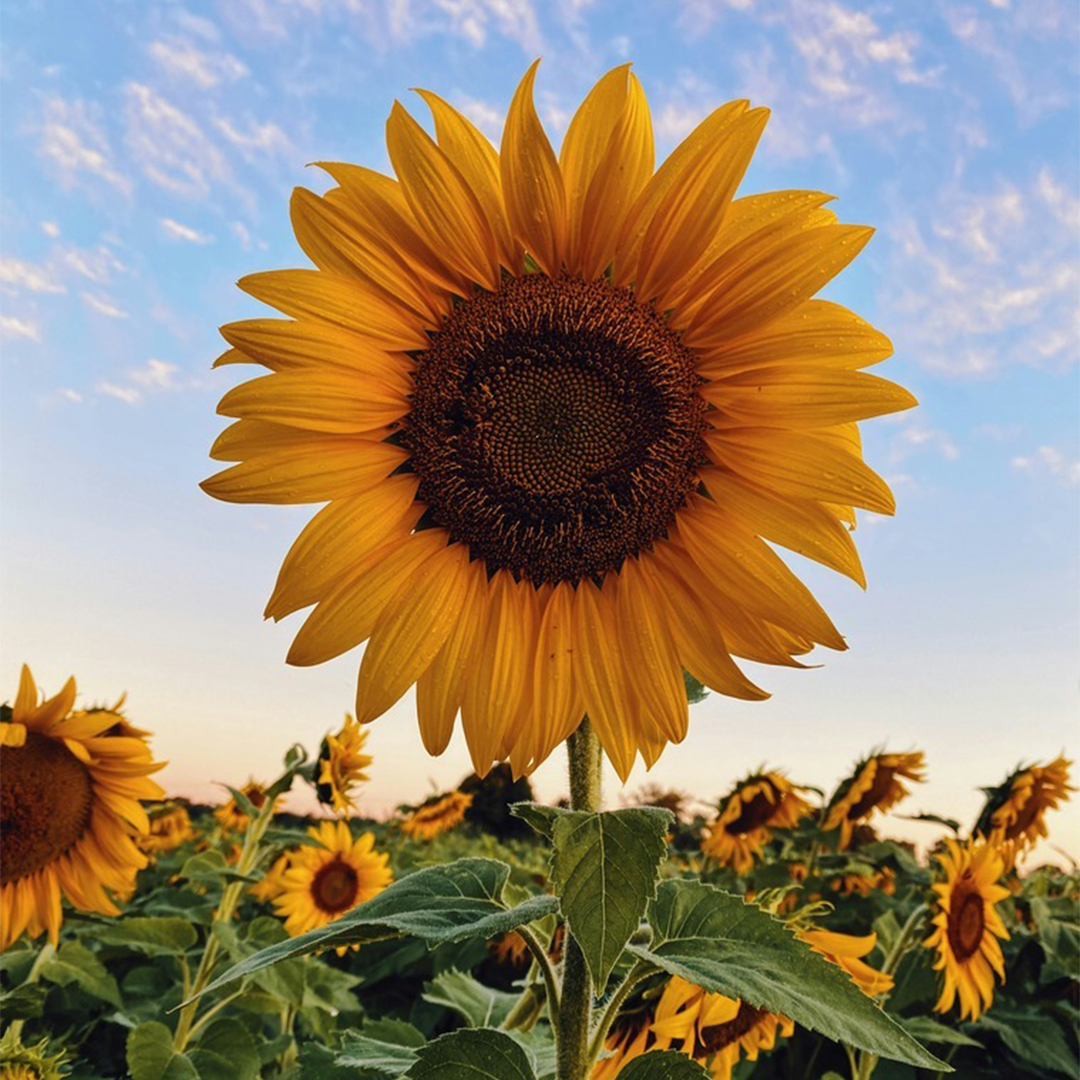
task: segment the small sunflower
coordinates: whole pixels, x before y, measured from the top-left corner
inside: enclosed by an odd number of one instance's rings
[[[46,931],[55,945],[62,920],[61,896],[78,909],[116,916],[120,913],[110,894],[122,894],[133,886],[136,872],[148,864],[131,835],[149,831],[149,821],[140,800],[162,798],[164,793],[148,776],[164,765],[154,762],[144,739],[102,734],[115,721],[109,713],[72,712],[77,687],[72,677],[55,697],[41,700],[29,668],[24,665],[10,720],[0,723],[0,744],[3,748],[0,770],[0,949],[6,948],[25,931],[33,938]]]
[[[355,788],[369,778],[364,771],[374,760],[362,752],[368,733],[347,713],[344,725],[337,735],[327,735],[323,740],[318,759],[319,771],[316,792],[320,802],[324,805],[331,805],[337,814],[346,815],[355,809]]]
[[[906,753],[877,753],[858,763],[852,776],[842,783],[828,805],[824,826],[826,830],[840,829],[840,850],[846,849],[850,844],[855,827],[871,818],[875,812],[885,813],[910,793],[900,780],[904,778],[919,782],[924,782],[924,754],[920,751]]]
[[[285,875],[290,867],[290,855],[286,853],[277,857],[260,880],[251,886],[249,890],[251,895],[258,900],[267,901],[272,901],[282,894],[286,887]]]
[[[997,788],[987,790],[988,798],[975,829],[976,833],[985,836],[999,846],[1013,845],[1018,852],[1029,849],[1048,834],[1045,818],[1046,812],[1069,800],[1070,792],[1077,790],[1069,784],[1071,761],[1060,756],[1049,764],[1020,767]]]
[[[923,944],[939,953],[933,968],[944,972],[943,989],[934,1010],[947,1012],[959,996],[961,1018],[974,1020],[993,1003],[994,973],[1004,982],[1004,963],[999,939],[1007,939],[1009,935],[994,905],[1009,895],[1009,890],[998,883],[1004,871],[1003,857],[992,842],[972,839],[963,845],[947,837],[947,851],[936,857],[945,874],[945,881],[932,885],[938,896],[937,909],[932,921],[936,929]]]
[[[290,854],[288,866],[281,875],[281,891],[273,900],[276,913],[285,918],[285,927],[292,937],[330,923],[361,903],[377,895],[393,880],[388,864],[389,855],[374,851],[374,834],[367,832],[354,839],[345,821],[326,821],[308,829],[308,833],[317,844],[304,845]]]
[[[227,802],[215,809],[214,814],[222,831],[226,833],[246,830],[249,822],[248,814],[242,811],[234,798],[230,798]],[[266,799],[266,791],[263,785],[253,779],[249,779],[248,783],[239,790],[257,811],[261,809]]]
[[[401,823],[401,829],[406,835],[415,840],[428,841],[453,828],[463,820],[466,812],[472,803],[473,796],[454,791],[448,794],[437,797],[415,810]]]
[[[642,87],[625,64],[603,76],[577,111],[556,156],[533,105],[534,64],[513,96],[498,152],[466,118],[433,93],[420,91],[434,118],[434,139],[396,102],[387,121],[387,151],[397,179],[349,163],[321,163],[337,185],[324,196],[297,189],[291,207],[296,239],[317,268],[254,273],[239,286],[286,316],[238,321],[221,328],[230,348],[217,363],[262,365],[269,373],[228,390],[217,410],[234,421],[212,446],[211,457],[230,465],[202,486],[225,501],[322,504],[287,555],[265,613],[276,620],[313,605],[288,654],[291,664],[320,664],[365,642],[355,712],[363,724],[383,714],[415,683],[420,734],[429,753],[446,749],[458,714],[477,774],[507,758],[518,775],[534,770],[587,716],[624,781],[639,754],[648,767],[689,728],[684,668],[712,690],[747,700],[768,696],[743,675],[731,656],[790,666],[815,646],[846,648],[832,621],[770,545],[779,544],[865,583],[850,533],[858,507],[889,515],[895,504],[887,485],[863,461],[858,422],[915,404],[905,389],[862,371],[892,354],[890,341],[846,308],[812,297],[862,251],[873,230],[839,223],[820,192],[794,190],[734,199],[769,112],[735,100],[710,114],[654,173],[653,127]]]
[[[722,866],[732,866],[740,874],[748,873],[775,829],[794,827],[812,808],[799,794],[802,789],[792,784],[781,772],[761,771],[741,781],[724,801],[719,816],[710,826],[702,845],[703,853],[714,859]]]
[[[194,838],[196,834],[194,830],[186,807],[178,803],[167,803],[157,806],[148,808],[149,833],[136,839],[140,849],[149,855],[174,849]]]

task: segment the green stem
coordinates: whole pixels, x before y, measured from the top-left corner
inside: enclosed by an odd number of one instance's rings
[[[639,960],[617,989],[606,1006],[592,1038],[590,1050],[590,1057],[594,1062],[602,1052],[609,1032],[623,1004],[640,981],[648,976],[655,969]]]
[[[567,928],[560,1013],[560,1028],[557,1052],[557,1080],[586,1080],[591,1065],[590,1044],[593,990],[591,979],[582,950]],[[581,811],[597,811],[601,801],[601,771],[602,749],[587,717],[568,741],[571,809]]]
[[[531,930],[522,925],[517,931],[523,939],[532,954],[535,964],[542,974],[546,989],[549,1017],[557,1042],[559,1031],[560,993],[553,965],[547,952]]]
[[[26,986],[31,985],[37,982],[45,965],[56,953],[56,948],[51,941],[47,940],[42,946],[34,960],[26,978],[21,985]],[[18,1039],[25,1024],[25,1019],[16,1019],[10,1026],[9,1030],[13,1032],[13,1038]]]

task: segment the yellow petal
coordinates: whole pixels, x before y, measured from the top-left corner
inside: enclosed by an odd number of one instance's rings
[[[336,583],[348,575],[372,552],[394,538],[403,542],[415,526],[425,508],[414,499],[418,482],[415,474],[399,474],[388,478],[359,497],[335,500],[319,511],[298,536],[283,561],[274,591],[266,607],[265,616],[276,620],[322,599]]]
[[[493,236],[476,197],[459,171],[430,137],[399,103],[395,102],[387,123],[387,148],[407,201],[415,216],[448,263],[471,280],[493,290],[498,286],[500,274]]]
[[[427,348],[428,339],[420,322],[393,306],[359,282],[321,271],[303,270],[279,270],[248,275],[239,281],[240,288],[254,297],[294,318],[310,318],[360,334],[385,348],[408,350]]]
[[[519,84],[511,103],[503,133],[500,158],[502,188],[508,216],[514,235],[545,273],[552,277],[559,275],[565,258],[567,223],[566,194],[560,168],[535,110],[533,102],[533,86],[539,61],[535,61]]]
[[[223,430],[212,445],[209,456],[216,461],[242,461],[268,454],[291,451],[326,444],[326,437],[323,433],[309,432],[289,426],[260,420],[245,419],[234,422]],[[390,434],[389,430],[368,432],[364,437],[366,441],[379,442]]]
[[[394,540],[374,551],[364,559],[319,602],[299,631],[287,656],[287,662],[300,667],[318,664],[350,650],[368,638],[386,606],[418,567],[447,545],[448,536],[443,529],[429,529],[400,540]]]
[[[680,282],[704,254],[716,233],[755,150],[768,117],[768,110],[754,108],[725,127],[712,144],[706,146],[684,170],[660,201],[642,241],[635,281],[635,294],[643,302],[659,296],[661,309],[668,306],[663,299],[671,288]]]
[[[19,686],[13,708],[12,717],[15,722],[24,722],[36,708],[38,703],[38,691],[33,676],[27,664],[21,666]]]
[[[461,613],[469,580],[464,572],[468,559],[468,547],[459,543],[445,547],[421,564],[401,585],[394,597],[389,601],[375,626],[365,649],[358,680],[356,715],[358,722],[366,723],[383,714],[417,681],[441,649]]]
[[[409,403],[404,394],[372,379],[338,371],[304,371],[275,373],[251,380],[233,388],[223,396],[217,410],[220,415],[262,420],[314,431],[343,434],[368,432],[396,422],[409,410]]]

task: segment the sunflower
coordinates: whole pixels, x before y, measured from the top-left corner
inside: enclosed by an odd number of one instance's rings
[[[149,854],[171,850],[194,838],[196,834],[194,830],[186,807],[178,803],[167,803],[159,806],[148,808],[149,826],[148,834],[137,839],[137,843],[141,850]]]
[[[102,734],[114,721],[109,713],[72,713],[77,687],[72,677],[54,697],[41,700],[29,668],[24,665],[10,720],[0,723],[0,744],[3,748],[0,770],[0,948],[6,948],[25,931],[34,938],[46,930],[55,945],[62,920],[61,896],[78,909],[116,916],[120,912],[110,895],[124,893],[147,862],[132,838],[133,833],[146,833],[150,825],[140,799],[160,799],[164,793],[148,775],[161,768],[142,739]]]
[[[16,1026],[9,1026],[0,1042],[0,1080],[59,1080],[68,1075],[65,1065],[67,1052],[49,1053],[49,1042],[47,1038],[32,1046],[24,1046]]]
[[[997,788],[987,790],[988,799],[974,831],[987,837],[1000,847],[1011,844],[1018,852],[1029,849],[1048,834],[1045,818],[1047,810],[1055,809],[1069,798],[1069,793],[1077,789],[1068,784],[1070,761],[1060,756],[1048,765],[1020,767]]]
[[[923,782],[924,756],[921,751],[906,753],[877,753],[858,763],[853,774],[841,784],[828,806],[824,826],[826,830],[840,829],[840,851],[850,846],[853,831],[858,824],[867,821],[876,812],[884,813],[909,794],[900,778]]]
[[[309,836],[320,846],[304,845],[290,854],[288,866],[281,875],[281,891],[273,900],[276,913],[285,918],[285,926],[290,935],[296,936],[331,922],[356,906],[380,893],[393,879],[388,865],[389,855],[374,851],[374,835],[368,832],[354,839],[345,821],[326,821],[308,829]],[[339,956],[347,950],[338,949]]]
[[[338,814],[345,815],[355,809],[355,788],[369,778],[363,770],[371,764],[373,759],[362,751],[368,735],[352,717],[346,713],[344,725],[337,735],[328,735],[324,738],[318,758],[319,772],[316,790],[319,801],[325,805],[331,805]]]
[[[451,829],[461,822],[472,802],[473,796],[454,791],[448,794],[437,797],[414,811],[402,822],[401,829],[408,836],[415,840],[428,841]]]
[[[846,971],[859,988],[869,996],[874,997],[892,990],[894,983],[893,977],[872,967],[862,959],[874,950],[877,942],[877,933],[861,936],[854,936],[810,927],[799,932],[798,936],[816,952]]]
[[[492,941],[488,941],[488,947],[500,964],[508,964],[515,968],[519,968],[525,965],[529,959],[528,947],[524,938],[515,931],[511,931]]]
[[[741,673],[731,656],[792,666],[816,644],[844,650],[845,639],[772,547],[775,542],[864,583],[853,541],[854,507],[892,514],[893,495],[862,458],[858,421],[914,405],[907,391],[861,370],[891,355],[888,339],[840,305],[811,298],[867,244],[872,229],[838,223],[823,193],[797,190],[733,198],[765,126],[768,111],[737,100],[711,113],[655,172],[651,121],[641,85],[624,64],[602,77],[576,112],[556,158],[533,105],[534,64],[512,98],[499,152],[462,115],[430,91],[420,93],[434,115],[434,139],[397,103],[387,122],[387,149],[397,179],[352,164],[322,163],[336,184],[324,197],[297,189],[291,207],[296,239],[317,268],[254,273],[239,286],[286,316],[228,323],[222,364],[255,363],[270,371],[225,393],[217,411],[235,421],[216,440],[210,456],[231,464],[202,487],[227,502],[323,503],[286,556],[265,613],[275,619],[314,605],[287,655],[294,665],[318,664],[368,641],[359,672],[356,714],[362,724],[384,714],[415,682],[420,733],[429,753],[445,750],[458,713],[477,773],[506,758],[520,775],[536,768],[587,716],[624,781],[639,753],[647,766],[688,731],[685,669],[716,692],[751,700],[768,696]]]
[[[977,1020],[981,1012],[993,1004],[994,972],[1004,982],[1004,962],[999,940],[1010,937],[994,905],[1009,895],[1009,890],[997,883],[1005,870],[1001,854],[992,842],[972,839],[963,845],[947,837],[947,851],[936,857],[945,874],[945,881],[932,885],[938,896],[937,909],[932,921],[936,929],[923,944],[939,953],[933,968],[944,972],[944,983],[935,1011],[948,1012],[959,995],[961,1018]]]
[[[227,802],[214,810],[214,814],[223,832],[243,831],[247,828],[249,821],[248,815],[242,811],[234,798],[230,798]],[[261,809],[266,799],[266,792],[264,786],[252,778],[240,791],[256,810]]]
[[[797,793],[803,789],[792,784],[781,772],[763,771],[752,775],[739,783],[723,803],[721,811],[702,842],[702,851],[723,866],[733,866],[738,874],[748,873],[775,829],[792,827],[811,810],[810,805]]]
[[[290,867],[290,855],[286,853],[277,857],[261,879],[250,887],[250,894],[258,900],[270,901],[280,896],[286,887],[285,874]]]

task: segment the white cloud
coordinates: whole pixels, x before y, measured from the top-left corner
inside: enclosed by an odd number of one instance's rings
[[[175,375],[179,368],[176,364],[157,359],[151,359],[141,368],[132,370],[129,375],[137,383],[145,388],[152,389],[177,389],[178,385],[175,379]]]
[[[500,142],[505,121],[506,114],[504,110],[480,99],[467,97],[458,97],[456,101],[456,107],[497,147]]]
[[[43,221],[41,224],[41,228],[44,233],[51,238],[58,238],[61,231],[59,225],[53,221]]]
[[[91,107],[81,101],[68,101],[58,95],[46,99],[43,118],[38,126],[38,151],[52,169],[58,173],[63,186],[70,187],[85,183],[88,178],[96,178],[127,194],[132,190],[132,181],[115,168],[110,144]]]
[[[141,396],[138,390],[129,386],[123,386],[107,381],[99,381],[94,389],[100,394],[111,397],[133,406],[139,402]]]
[[[36,342],[41,340],[40,330],[36,323],[10,316],[0,315],[0,337],[18,339],[24,339]]]
[[[1039,446],[1031,455],[1014,457],[1011,461],[1012,468],[1017,471],[1038,475],[1047,475],[1056,478],[1069,485],[1080,485],[1080,460],[1069,460],[1062,451],[1052,445]]]
[[[930,427],[921,418],[907,421],[894,438],[890,453],[890,460],[894,463],[900,462],[921,451],[932,451],[947,461],[955,461],[960,455],[960,451],[946,431]]]
[[[85,303],[93,310],[106,317],[117,319],[125,319],[130,316],[123,310],[109,297],[103,294],[95,294],[88,292],[82,292],[81,296]]]
[[[204,90],[212,88],[223,82],[234,82],[249,74],[247,67],[237,58],[231,54],[201,49],[188,39],[176,36],[152,42],[148,50],[152,58],[170,74],[191,81]]]
[[[202,245],[210,243],[214,240],[212,235],[206,234],[170,218],[161,218],[162,230],[169,239],[177,240]]]
[[[64,387],[59,390],[59,396],[72,403],[77,404],[84,402],[83,394],[73,389]]]
[[[218,118],[214,122],[220,133],[247,157],[257,154],[277,154],[288,155],[292,153],[292,144],[283,130],[277,125],[271,122],[261,123],[249,120],[244,131],[234,121],[227,118]]]
[[[0,257],[0,284],[37,293],[65,293],[65,287],[48,268],[35,265],[22,260],[10,257]]]
[[[206,135],[195,120],[144,84],[129,82],[125,88],[126,139],[131,153],[151,181],[181,197],[198,198],[208,194],[214,181],[227,179],[229,173],[228,166],[220,150]]]
[[[125,272],[127,268],[107,246],[101,245],[92,250],[75,247],[67,248],[60,253],[59,260],[63,266],[97,284],[108,284],[114,272],[119,273]]]

